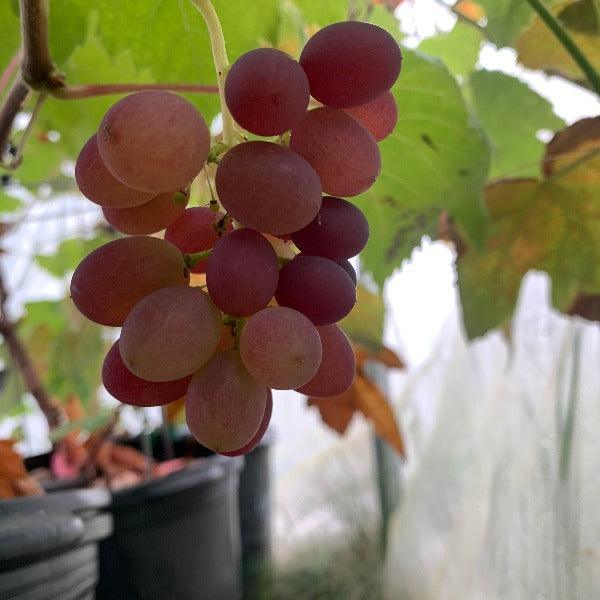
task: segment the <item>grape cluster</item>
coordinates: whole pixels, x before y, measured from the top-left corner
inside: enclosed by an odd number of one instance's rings
[[[112,106],[78,157],[75,174],[81,192],[102,208],[106,220],[118,231],[130,235],[108,243],[88,255],[77,268],[71,282],[71,297],[81,312],[96,323],[122,328],[120,338],[109,351],[101,372],[106,389],[119,401],[138,406],[160,406],[185,396],[186,419],[193,434],[204,446],[226,455],[245,454],[259,442],[268,425],[272,409],[272,389],[294,389],[313,396],[330,397],[344,392],[354,379],[355,365],[351,344],[336,323],[350,312],[356,300],[356,275],[348,259],[361,252],[370,235],[366,219],[358,208],[343,198],[361,194],[373,184],[381,170],[378,143],[394,129],[398,112],[390,88],[399,74],[402,54],[393,38],[381,28],[366,23],[346,22],[327,26],[309,39],[298,62],[277,49],[256,49],[238,58],[227,74],[224,91],[227,107],[240,128],[269,140],[246,140],[229,147],[219,159],[211,149],[209,131],[202,117],[188,101],[167,91],[146,91],[129,95]],[[217,198],[209,206],[187,208],[190,184],[209,160],[219,162],[214,180]],[[206,273],[206,286],[190,286],[190,273]],[[150,235],[165,230],[163,238]]]

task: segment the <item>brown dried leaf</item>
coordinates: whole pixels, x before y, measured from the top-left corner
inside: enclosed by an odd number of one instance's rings
[[[317,407],[324,423],[338,433],[343,436],[352,419],[354,413],[356,409],[355,398],[356,391],[353,385],[342,394],[334,397],[325,398],[311,397],[307,398],[307,405]]]
[[[384,439],[404,458],[406,457],[405,446],[392,409],[384,395],[375,384],[361,374],[357,374],[353,386],[356,393],[355,400],[356,406],[367,418],[373,422],[375,429],[380,437]]]
[[[577,315],[588,320],[595,321],[600,321],[600,295],[596,294],[587,294],[581,293],[576,298],[572,304],[566,312],[570,315]]]

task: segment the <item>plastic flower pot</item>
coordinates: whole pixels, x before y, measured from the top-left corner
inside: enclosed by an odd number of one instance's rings
[[[180,600],[237,600],[240,596],[240,545],[238,499],[239,473],[244,460],[214,456],[193,463],[181,470],[165,477],[113,493],[111,509],[114,521],[114,534],[100,545],[100,581],[97,591],[98,600],[162,600],[168,598]]]
[[[110,495],[106,489],[77,489],[40,496],[13,499],[0,502],[0,598],[7,600],[93,600],[99,572],[98,542],[110,535],[112,528],[112,517],[105,510],[110,502]]]

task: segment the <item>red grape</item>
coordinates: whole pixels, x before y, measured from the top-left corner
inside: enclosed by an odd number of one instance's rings
[[[251,229],[239,229],[228,234],[217,241],[208,260],[207,275],[207,284],[208,292],[218,308],[228,315],[248,316],[267,306],[274,294],[277,286],[279,266],[276,254],[270,243],[259,233]]]
[[[337,196],[355,196],[367,190],[375,181],[380,171],[381,163],[378,146],[372,135],[355,119],[344,111],[327,107],[319,107],[308,112],[291,131],[290,148],[306,159],[318,174],[324,192]]]
[[[184,253],[194,253],[211,249],[219,237],[217,226],[224,216],[222,212],[214,212],[208,207],[194,207],[188,209],[172,224],[165,231],[165,239],[173,243]],[[208,260],[201,260],[190,270],[194,273],[205,273]],[[227,219],[223,224],[223,234],[233,230],[231,219]]]
[[[107,222],[120,232],[131,235],[142,235],[155,233],[164,229],[178,219],[185,210],[190,197],[186,193],[184,202],[174,202],[174,192],[167,192],[158,195],[148,202],[135,207],[118,209],[112,208],[103,208],[103,213]]]
[[[347,260],[343,260],[339,261],[336,261],[348,274],[352,280],[354,285],[356,286],[357,282],[357,277],[356,272],[354,268],[351,263]]]
[[[397,122],[398,114],[397,104],[391,91],[387,91],[382,95],[363,105],[357,106],[346,110],[349,114],[359,121],[373,136],[376,141],[380,141],[384,139],[393,132]]]
[[[120,326],[134,305],[150,293],[160,288],[176,285],[188,285],[189,275],[182,254],[173,244],[161,239],[143,236],[136,236],[112,241],[102,246],[91,253],[79,264],[72,277],[70,290],[73,301],[82,314],[92,321],[103,325]]]
[[[311,322],[301,313],[286,307],[270,307],[262,310],[251,317],[245,325],[240,336],[239,345],[242,359],[249,373],[258,381],[269,387],[276,389],[294,389],[309,381],[317,371],[321,360],[322,349],[318,332]]]
[[[309,86],[305,73],[298,63],[282,51],[272,48],[258,48],[243,55],[234,63],[227,75],[225,87],[225,96],[227,105],[233,117],[241,127],[255,134],[263,136],[274,136],[289,130],[302,116],[307,108],[309,100]]]
[[[316,325],[325,325],[337,322],[349,313],[352,309],[356,300],[356,290],[349,276],[343,268],[335,262],[321,256],[310,256],[301,254],[285,265],[280,270],[278,286],[275,295],[278,305],[292,308],[300,312],[310,319]]]
[[[347,108],[364,104],[378,97],[391,87],[399,75],[402,57],[399,46],[390,34],[378,26],[358,21],[346,21],[324,27],[309,39],[300,56],[300,62],[309,80],[311,96],[323,104],[339,108]]]
[[[342,330],[336,325],[330,325],[317,327],[320,336],[322,347],[322,359],[318,371],[310,381],[296,390],[299,392],[310,396],[323,397],[333,397],[341,394],[350,387],[354,378],[356,368],[354,354],[348,339]]]
[[[113,397],[122,402],[130,405],[147,407],[164,405],[185,396],[192,375],[174,381],[158,382],[153,382],[142,379],[133,374],[124,364],[120,354],[118,341],[113,344],[106,357],[102,369],[102,380],[105,388]]]
[[[205,122],[194,106],[182,97],[167,91],[151,90],[134,93],[125,97],[112,106],[103,118],[98,131],[98,146],[101,157],[109,171],[120,181],[133,188],[155,193],[184,189],[200,171],[206,161],[210,147],[210,135]]]
[[[124,363],[137,376],[150,381],[163,382],[182,378],[192,373],[207,361],[215,351],[219,343],[221,331],[221,315],[206,293],[195,287],[175,286],[160,289],[147,296],[132,309],[123,325],[119,346]]]
[[[334,197],[324,197],[320,211],[313,221],[302,229],[292,234],[292,239],[295,245],[305,254],[322,256],[337,261],[357,255],[365,246],[369,237],[369,227],[366,219],[360,210],[348,201]]]
[[[318,213],[321,203],[321,186],[315,170],[301,157],[284,146],[264,141],[253,141],[240,144],[229,150],[221,160],[216,173],[216,188],[221,203],[231,216],[245,226],[263,232],[277,235],[296,231],[309,223]],[[346,115],[353,123],[357,122]]]
[[[250,442],[259,429],[265,413],[267,398],[267,389],[252,378],[245,368],[238,352],[234,350],[217,353],[199,370],[194,374],[187,391],[185,404],[186,420],[191,432],[200,443],[216,452],[231,452],[241,448]]]
[[[153,194],[130,188],[119,181],[108,171],[99,155],[96,133],[86,143],[80,152],[75,165],[75,178],[80,191],[91,201],[104,207],[117,208],[129,208],[149,202]]]
[[[265,410],[263,417],[258,430],[249,442],[237,450],[226,452],[221,452],[220,454],[231,457],[243,455],[247,454],[253,450],[260,442],[264,436],[267,430],[271,420],[273,404],[272,391],[267,388],[267,398]]]

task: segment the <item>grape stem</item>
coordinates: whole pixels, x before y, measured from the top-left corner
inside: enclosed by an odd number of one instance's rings
[[[217,14],[210,0],[191,0],[203,16],[205,22],[208,30],[217,77],[221,107],[223,126],[223,135],[222,140],[225,145],[233,145],[236,140],[236,134],[233,119],[230,113],[225,100],[225,93],[224,89],[227,70],[229,66],[225,42],[221,25]]]
[[[184,254],[184,259],[186,266],[190,269],[194,268],[198,263],[206,259],[211,255],[212,249],[207,250],[194,253],[188,254]]]
[[[201,85],[170,83],[119,83],[115,84],[96,84],[69,86],[50,90],[51,95],[59,99],[71,100],[101,96],[149,90],[163,90],[177,92],[184,92],[214,94],[218,93],[218,87],[211,85]]]

